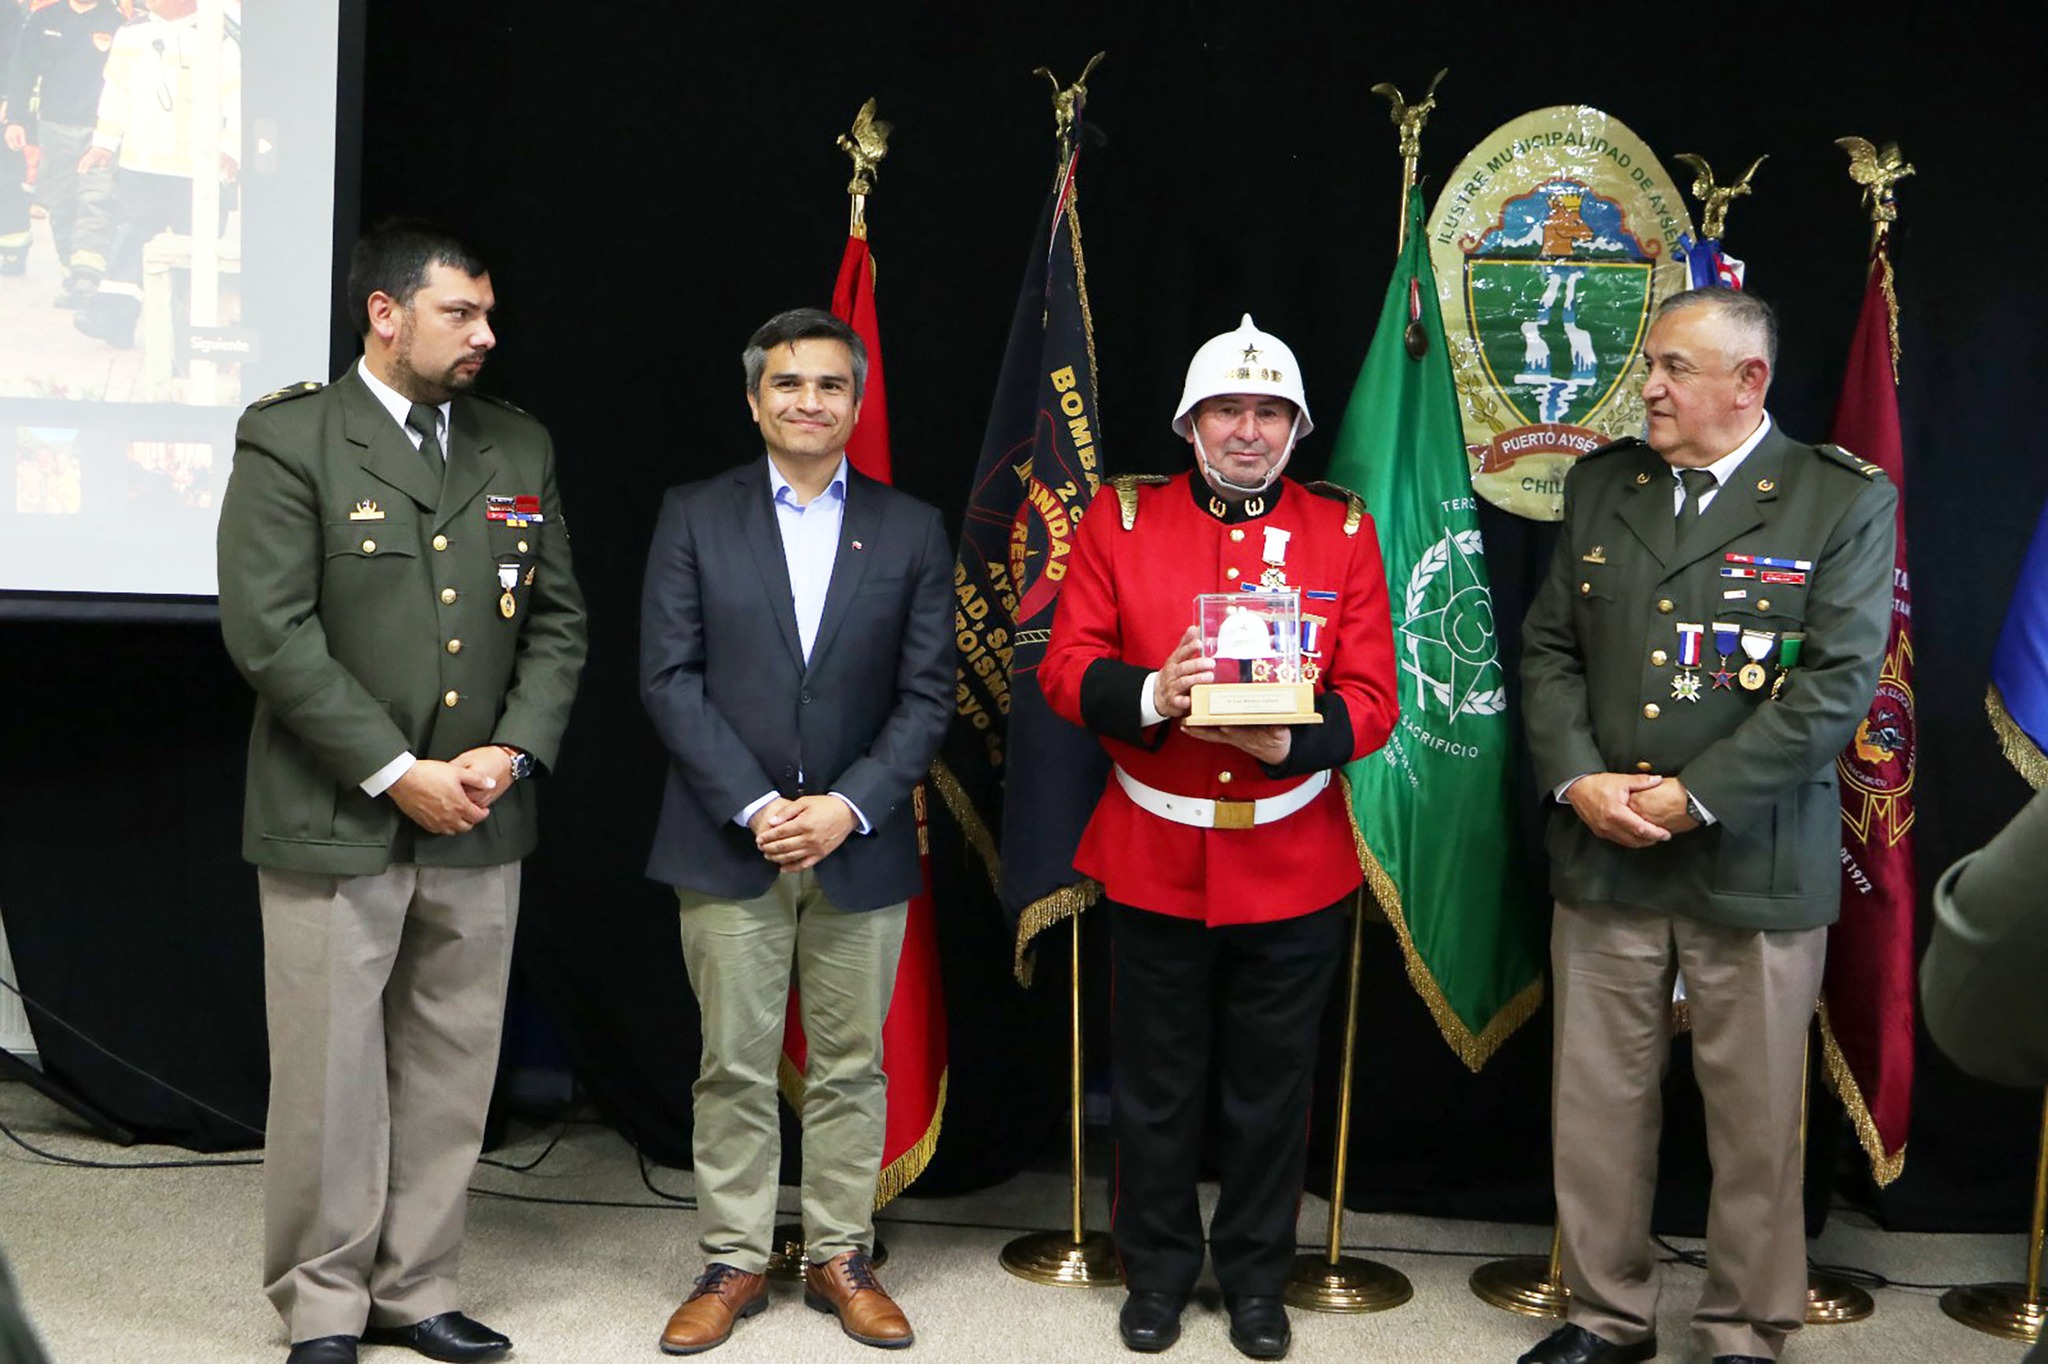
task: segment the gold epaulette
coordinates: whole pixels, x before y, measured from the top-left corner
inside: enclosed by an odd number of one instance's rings
[[[1834,462],[1868,479],[1874,478],[1883,472],[1882,467],[1859,457],[1836,444],[1822,444],[1815,447],[1820,454]]]
[[[1119,504],[1122,528],[1127,531],[1134,528],[1138,505],[1138,490],[1140,486],[1165,484],[1171,481],[1168,477],[1159,475],[1127,474],[1111,477],[1108,482],[1115,492]]]
[[[251,408],[265,408],[276,403],[304,396],[321,390],[325,384],[313,381],[305,381],[300,383],[287,385],[261,397],[251,404]]]
[[[1364,499],[1353,491],[1333,482],[1325,481],[1315,481],[1303,485],[1310,491],[1320,496],[1346,503],[1346,515],[1343,529],[1346,536],[1355,536],[1362,522],[1366,509]]]

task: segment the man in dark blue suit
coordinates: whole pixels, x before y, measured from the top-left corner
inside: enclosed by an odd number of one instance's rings
[[[776,1092],[786,992],[795,977],[807,1039],[802,1196],[808,1305],[836,1314],[849,1337],[884,1348],[911,1344],[910,1324],[876,1281],[871,1263],[873,1197],[883,1149],[886,1093],[880,1046],[910,899],[922,884],[911,793],[931,763],[952,712],[951,551],[935,509],[849,468],[844,452],[859,410],[868,360],[858,335],[830,314],[804,308],[776,315],[755,332],[743,354],[749,402],[767,457],[667,494],[650,553],[642,609],[641,696],[671,757],[649,876],[677,888],[685,962],[704,1020],[693,1146],[704,1272],[662,1335],[664,1352],[693,1354],[724,1342],[736,1319],[763,1309],[779,1159]]]

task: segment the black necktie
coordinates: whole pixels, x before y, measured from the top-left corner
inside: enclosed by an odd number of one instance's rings
[[[1677,520],[1681,525],[1695,518],[1702,511],[1702,499],[1717,487],[1717,481],[1714,475],[1704,469],[1689,468],[1679,470],[1679,477],[1684,487],[1684,500],[1677,513]]]
[[[405,422],[406,426],[421,436],[419,451],[431,470],[436,486],[441,482],[445,469],[444,453],[438,434],[440,413],[436,406],[415,402],[410,407]]]

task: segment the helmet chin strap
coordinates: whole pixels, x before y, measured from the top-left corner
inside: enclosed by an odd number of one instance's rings
[[[1197,461],[1206,481],[1217,494],[1226,498],[1237,499],[1260,495],[1270,489],[1280,478],[1291,457],[1300,423],[1300,415],[1297,409],[1284,450],[1267,472],[1262,482],[1255,484],[1244,484],[1230,478],[1212,464],[1202,443],[1199,428],[1191,424],[1190,429],[1197,455]]]

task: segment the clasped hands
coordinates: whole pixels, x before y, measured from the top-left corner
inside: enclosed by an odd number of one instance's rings
[[[839,847],[856,827],[852,807],[838,796],[827,793],[801,796],[794,800],[776,797],[755,814],[749,823],[760,853],[785,875],[810,869]]]
[[[1185,717],[1190,711],[1192,686],[1214,682],[1214,663],[1202,654],[1200,632],[1190,625],[1179,644],[1160,669],[1154,687],[1153,705],[1167,719]],[[1194,739],[1236,747],[1258,761],[1269,766],[1283,763],[1291,751],[1292,731],[1285,725],[1183,726],[1183,733]]]
[[[1700,826],[1688,813],[1686,788],[1680,778],[1657,775],[1606,772],[1580,776],[1566,791],[1565,798],[1586,825],[1599,837],[1627,848],[1646,847]]]
[[[505,750],[495,745],[486,745],[465,751],[450,761],[418,759],[388,790],[403,814],[431,834],[449,835],[467,832],[488,817],[490,808],[511,785],[511,761]]]

